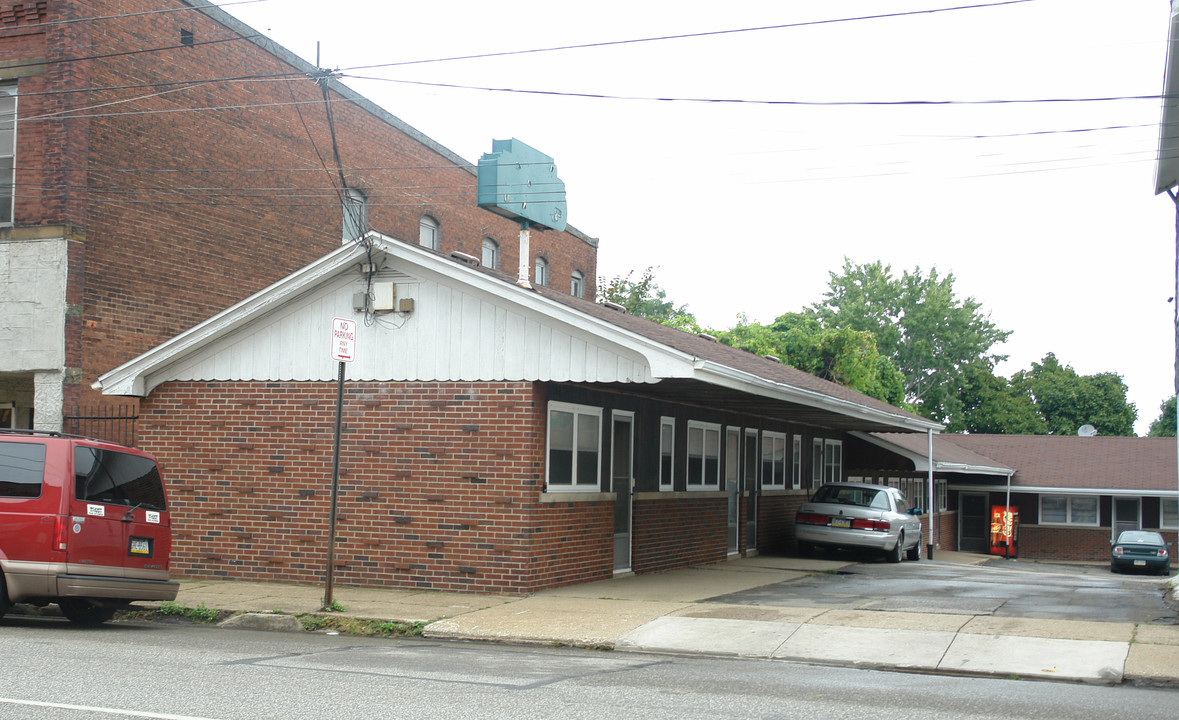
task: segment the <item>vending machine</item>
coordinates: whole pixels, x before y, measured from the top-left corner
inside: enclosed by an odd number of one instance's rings
[[[991,509],[991,518],[989,538],[989,553],[993,555],[1000,555],[1010,558],[1017,558],[1018,542],[1019,512],[1018,507],[1010,506],[993,505]]]

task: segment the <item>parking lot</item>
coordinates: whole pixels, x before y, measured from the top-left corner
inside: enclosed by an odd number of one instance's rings
[[[1176,610],[1165,601],[1164,578],[1156,576],[1113,575],[1106,566],[1057,565],[999,558],[977,565],[940,562],[936,560],[895,564],[867,560],[848,565],[842,569],[709,599],[725,603],[792,607],[825,607],[849,609],[1053,619],[1162,624],[1179,624]]]

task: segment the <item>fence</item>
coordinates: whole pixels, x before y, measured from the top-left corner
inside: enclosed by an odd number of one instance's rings
[[[136,405],[81,405],[66,409],[63,415],[63,432],[70,434],[81,435],[132,446],[136,444],[135,422],[138,418],[138,409]]]

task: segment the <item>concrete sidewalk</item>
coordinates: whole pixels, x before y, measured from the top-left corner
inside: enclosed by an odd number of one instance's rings
[[[782,659],[819,664],[949,674],[1045,679],[1106,684],[1131,683],[1179,687],[1179,625],[1144,625],[943,614],[721,604],[707,599],[842,568],[846,562],[761,556],[649,575],[626,575],[602,581],[544,591],[526,597],[464,594],[391,589],[335,588],[334,597],[349,617],[425,624],[425,637],[606,648],[624,651]],[[242,613],[319,614],[323,598],[323,587],[223,581],[183,581],[177,603]],[[983,563],[988,557],[938,551],[933,562]]]

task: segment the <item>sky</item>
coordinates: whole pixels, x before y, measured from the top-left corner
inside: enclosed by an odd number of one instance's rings
[[[342,82],[472,163],[497,139],[516,138],[553,157],[566,188],[569,224],[599,241],[598,276],[610,278],[653,267],[657,283],[707,327],[727,330],[741,315],[760,323],[818,302],[846,260],[954,276],[957,297],[974,299],[1009,339],[993,350],[1010,358],[996,369],[1007,378],[1051,353],[1081,374],[1120,374],[1138,411],[1137,433],[1144,434],[1175,382],[1176,206],[1167,195],[1154,196],[1154,174],[1170,8],[1167,0],[802,0],[514,2],[352,0],[326,13],[322,0],[218,1],[227,11],[305,59],[341,73]]]

